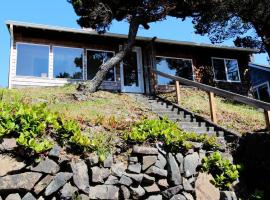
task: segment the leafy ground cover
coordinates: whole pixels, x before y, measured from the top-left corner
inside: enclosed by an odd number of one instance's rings
[[[256,131],[261,130],[265,128],[265,123],[263,113],[257,109],[246,105],[231,102],[219,97],[216,98],[218,113],[217,111],[218,124],[228,129],[230,129],[239,133],[243,133]],[[210,120],[210,111],[208,99],[208,95],[205,92],[192,88],[181,87],[180,91],[181,95],[181,106],[186,109],[190,111],[206,118]],[[171,101],[176,102],[176,96],[174,91],[170,93],[165,93],[159,95]]]

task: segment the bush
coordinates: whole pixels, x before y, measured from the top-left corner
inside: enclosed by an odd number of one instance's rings
[[[167,119],[158,120],[156,119],[147,119],[138,123],[131,128],[131,131],[125,134],[125,139],[134,142],[138,142],[142,143],[147,141],[150,142],[157,142],[159,141],[164,142],[165,145],[172,150],[179,150],[180,147],[186,150],[192,148],[191,141],[196,142],[202,142],[205,146],[213,148],[218,147],[215,137],[209,137],[208,135],[204,134],[199,135],[195,133],[189,133],[179,129],[177,124],[172,122]]]
[[[212,175],[214,179],[213,184],[217,187],[222,190],[226,190],[230,189],[234,181],[235,182],[239,177],[239,173],[240,165],[235,165],[231,163],[228,159],[223,159],[220,153],[218,152],[214,152],[211,156],[203,158],[202,163],[202,167],[203,171],[204,171],[211,174]]]
[[[58,114],[49,112],[46,108],[45,104],[36,105],[32,105],[32,106],[18,102],[9,104],[1,102],[0,105],[0,138],[7,137],[15,137],[18,144],[23,147],[32,154],[45,152],[52,148],[54,141],[50,138],[56,137],[60,144],[64,145],[68,144],[72,144],[77,146],[83,149],[90,147],[90,139],[81,133],[80,127],[78,123],[74,121],[70,120],[68,121],[61,118]]]

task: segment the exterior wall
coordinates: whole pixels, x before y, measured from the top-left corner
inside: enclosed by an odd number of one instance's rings
[[[254,87],[256,86],[270,81],[270,72],[268,71],[259,69],[254,67],[250,67],[250,71],[251,81],[252,86]]]
[[[118,38],[102,37],[98,35],[84,35],[69,33],[65,33],[57,31],[46,31],[33,29],[17,28],[14,35],[14,43],[11,50],[10,71],[10,88],[25,86],[61,86],[68,83],[73,83],[73,80],[53,78],[53,59],[52,46],[58,46],[80,48],[84,49],[83,68],[83,77],[86,81],[87,73],[87,57],[86,55],[87,49],[104,50],[116,52],[119,50],[119,46],[124,44],[127,41],[123,38]],[[250,86],[250,79],[248,70],[249,54],[248,52],[237,51],[214,48],[209,48],[197,46],[182,45],[168,44],[164,43],[154,44],[150,41],[149,42],[141,41],[137,41],[136,46],[141,47],[145,88],[146,93],[154,92],[155,90],[157,77],[149,71],[151,68],[155,68],[155,56],[175,57],[178,58],[192,59],[194,80],[202,83],[207,84],[238,93],[246,95],[248,93]],[[16,76],[16,62],[17,54],[16,43],[18,42],[50,45],[49,64],[49,78],[29,77],[20,77]],[[241,82],[239,83],[233,83],[221,81],[215,81],[214,79],[212,63],[212,57],[237,59],[239,67]],[[121,85],[120,64],[116,68],[116,81],[112,82],[104,81],[101,87],[103,89],[121,91]]]
[[[233,51],[218,49],[191,47],[184,46],[180,47],[175,45],[157,45],[156,48],[156,56],[163,56],[174,57],[179,58],[192,59],[193,67],[193,76],[195,81],[217,87],[223,89],[231,91],[239,94],[248,95],[251,87],[250,82],[250,78],[248,68],[248,64],[250,59],[250,55],[245,52]],[[224,58],[229,59],[237,59],[239,68],[240,78],[241,82],[237,82],[217,81],[214,80],[214,73],[212,63],[212,57]],[[165,90],[163,89],[167,89],[163,87],[159,89]],[[172,89],[171,87],[168,89]]]

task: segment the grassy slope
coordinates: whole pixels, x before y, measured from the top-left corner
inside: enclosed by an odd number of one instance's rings
[[[227,101],[225,99],[217,97],[218,119],[218,123],[222,126],[240,133],[244,133],[252,131],[257,131],[265,128],[265,125],[263,113],[252,107]],[[190,88],[181,88],[181,106],[191,111],[208,119],[210,119],[210,111],[209,107],[208,96],[205,92]],[[176,102],[176,98],[175,93],[170,93],[166,94],[160,94],[165,98]]]
[[[94,94],[89,97],[89,101],[81,102],[75,101],[72,95],[75,91],[75,86],[71,85],[68,85],[64,87],[42,88],[31,88],[16,90],[0,90],[0,98],[3,92],[3,100],[9,102],[15,101],[17,100],[32,103],[47,103],[48,107],[51,111],[58,112],[66,117],[82,121],[89,122],[94,121],[102,117],[109,117],[113,116],[120,120],[136,120],[144,116],[151,115],[145,107],[135,102],[132,98],[125,94],[113,93],[101,91]]]

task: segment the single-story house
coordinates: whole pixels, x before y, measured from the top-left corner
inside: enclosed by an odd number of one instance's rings
[[[218,87],[242,94],[247,94],[250,88],[250,77],[248,71],[248,65],[252,54],[257,50],[225,46],[219,46],[208,44],[202,44],[144,37],[137,37],[135,46],[132,53],[129,54],[119,66],[115,66],[108,74],[106,79],[102,85],[103,89],[120,91],[124,92],[147,93],[153,92],[156,89],[171,84],[171,81],[161,77],[157,77],[152,74],[150,69],[156,69],[160,71]],[[78,81],[84,81],[92,79],[101,64],[113,56],[125,43],[127,39],[127,35],[109,33],[101,34],[89,29],[77,29],[11,21],[7,21],[6,24],[11,36],[9,82],[9,88],[25,87],[32,86],[59,86]]]
[[[270,80],[270,66],[263,65],[259,64],[251,63],[249,65],[250,70],[251,82],[252,87],[254,96],[255,98],[263,101],[270,102],[270,88],[269,84]]]

